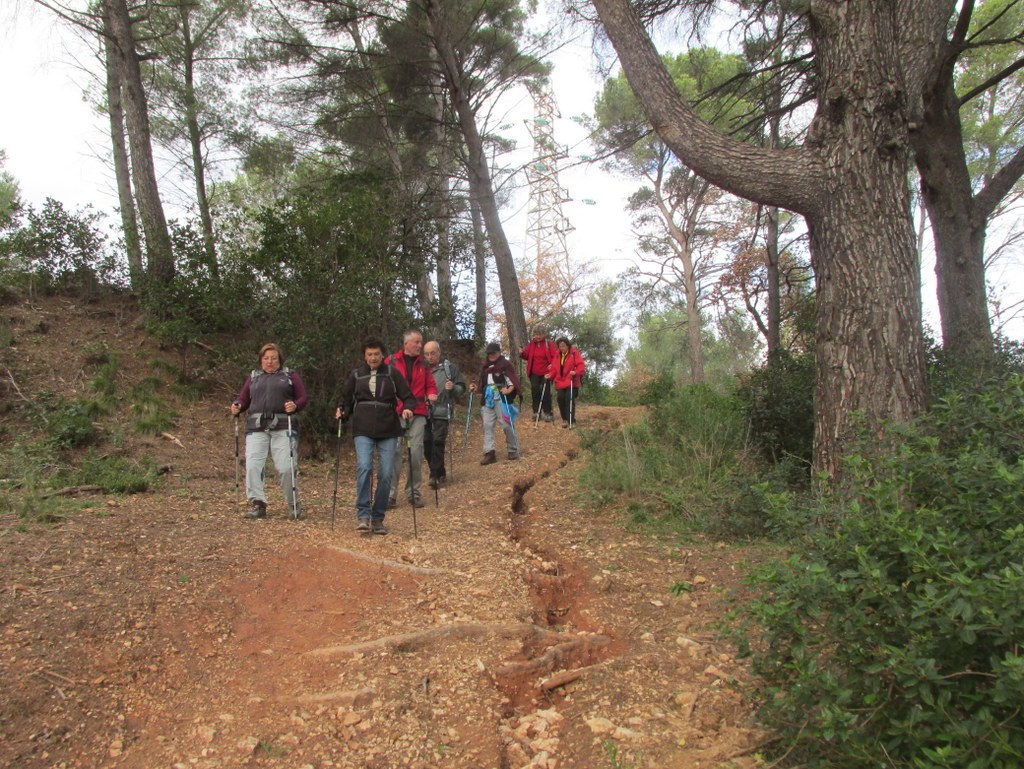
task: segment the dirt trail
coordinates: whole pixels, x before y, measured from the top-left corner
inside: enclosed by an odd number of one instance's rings
[[[742,694],[750,676],[713,634],[727,591],[740,582],[748,553],[712,544],[682,547],[624,531],[616,514],[577,506],[580,433],[549,425],[519,427],[525,458],[481,468],[479,424],[474,423],[467,452],[458,451],[451,484],[417,513],[418,539],[407,507],[390,512],[388,537],[371,537],[354,532],[352,450],[346,441],[335,525],[331,528],[332,463],[305,462],[300,483],[307,519],[288,521],[278,487],[269,481],[270,517],[261,521],[244,521],[234,487],[233,439],[221,403],[197,404],[181,447],[155,438],[148,447],[174,468],[160,493],[96,499],[86,511],[55,527],[18,526],[13,514],[0,515],[0,767],[61,767],[464,767],[473,769],[756,766],[760,741]],[[610,430],[634,415],[628,409],[581,407],[582,430]]]

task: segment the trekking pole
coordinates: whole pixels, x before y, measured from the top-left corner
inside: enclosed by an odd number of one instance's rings
[[[234,437],[235,459],[235,483],[236,503],[241,507],[240,486],[239,480],[240,476],[240,446],[239,415],[235,413],[234,418]]]
[[[291,475],[292,503],[292,520],[299,520],[297,497],[297,493],[294,448],[292,438],[292,423],[291,414],[288,414],[287,423],[287,434],[289,446],[289,452]]]
[[[335,516],[339,483],[340,467],[340,456],[342,444],[342,438],[343,430],[341,418],[338,418],[337,435],[337,443],[336,460],[334,469],[335,479],[334,484],[331,517],[331,529],[334,530],[335,524]]]
[[[454,474],[453,470],[454,464],[454,442],[446,432],[447,448],[449,455],[448,470],[451,474],[451,478],[454,482]],[[449,406],[449,411],[448,430],[450,431],[451,426],[455,419],[455,410],[454,405],[450,403]]]
[[[429,431],[431,448],[429,461],[428,465],[436,465],[437,461],[436,452],[437,447],[434,420],[434,404],[428,402],[428,411],[427,430]],[[433,487],[435,494],[435,507],[439,507],[439,493],[438,489],[439,483],[439,478],[433,475],[434,471],[433,467],[429,467],[431,477],[434,481]],[[443,463],[443,454],[441,459]]]
[[[519,443],[514,424],[514,420],[512,417],[511,410],[508,403],[504,400],[504,396],[498,393],[497,396],[504,408],[505,412],[508,417],[509,424],[513,434],[513,439],[516,445],[518,455],[522,456],[523,453],[521,445]]]
[[[407,454],[409,465],[410,479],[412,471],[412,456],[410,432],[410,422],[405,422],[403,429],[407,450]],[[416,500],[415,495],[410,495],[410,502],[414,527],[414,537],[418,539],[418,532],[416,514]]]
[[[570,376],[568,409],[569,413],[569,429],[573,429],[574,417],[574,403],[572,378]]]
[[[462,449],[464,453],[467,447],[470,427],[470,423],[472,412],[473,399],[476,392],[471,391],[467,410],[467,414],[464,433],[464,437]]]
[[[538,428],[545,395],[547,391],[549,380],[545,378],[539,402],[537,405],[534,424],[535,429]]]

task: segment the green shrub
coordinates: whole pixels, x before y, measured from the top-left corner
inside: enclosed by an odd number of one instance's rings
[[[812,457],[814,430],[813,395],[815,372],[814,356],[810,353],[794,355],[784,351],[775,351],[766,366],[751,373],[737,392],[750,427],[750,440],[760,448],[769,461],[778,462],[787,457],[796,460],[809,470]]]
[[[589,437],[583,445],[592,452],[581,485],[602,505],[619,498],[629,514],[632,523],[643,525],[655,523],[684,529],[715,527],[713,521],[721,515],[724,501],[733,494],[745,455],[744,425],[735,399],[718,393],[706,386],[693,386],[664,393],[645,420],[625,427],[621,432]]]
[[[93,421],[106,410],[97,400],[76,400],[61,403],[50,413],[47,425],[50,443],[56,449],[67,449],[83,446],[95,441],[98,436],[98,431]]]
[[[62,485],[98,485],[104,493],[120,493],[129,494],[147,491],[155,484],[157,478],[156,463],[150,456],[144,456],[137,462],[121,457],[88,453],[77,468],[59,477]]]
[[[973,394],[946,398],[915,426],[893,431],[885,447],[865,446],[852,456],[842,494],[821,499],[816,512],[830,526],[811,538],[806,549],[759,575],[765,592],[749,611],[759,630],[745,637],[753,651],[754,668],[764,681],[762,718],[785,738],[780,748],[795,765],[835,769],[867,767],[1014,769],[1024,764],[1024,652],[1021,647],[1024,607],[1024,378],[1017,376]]]
[[[141,434],[157,435],[168,430],[173,424],[178,414],[167,405],[166,401],[158,392],[162,387],[162,381],[154,377],[146,377],[133,387],[130,392],[131,408],[134,429]]]
[[[968,357],[952,355],[932,340],[927,343],[927,360],[930,395],[934,403],[949,395],[971,391],[991,379],[1003,379],[1014,374],[1024,373],[1024,344],[998,335],[994,341],[994,350],[992,356]]]

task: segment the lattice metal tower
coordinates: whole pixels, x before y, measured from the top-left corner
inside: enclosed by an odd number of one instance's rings
[[[534,147],[534,156],[527,173],[530,189],[527,234],[527,257],[532,259],[538,273],[544,268],[556,270],[566,277],[570,274],[566,235],[574,229],[563,213],[562,204],[570,200],[568,193],[559,183],[558,171],[560,163],[568,157],[567,151],[554,140],[554,119],[559,116],[550,87],[550,83],[545,79],[532,82],[529,89],[534,102],[535,116],[530,128]]]

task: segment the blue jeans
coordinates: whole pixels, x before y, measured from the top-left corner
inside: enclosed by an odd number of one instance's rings
[[[377,439],[365,436],[353,436],[357,459],[356,480],[356,507],[357,517],[381,521],[385,518],[394,468],[395,448],[398,441],[396,437]],[[378,457],[379,463],[377,488],[371,501],[371,488],[375,450]]]

